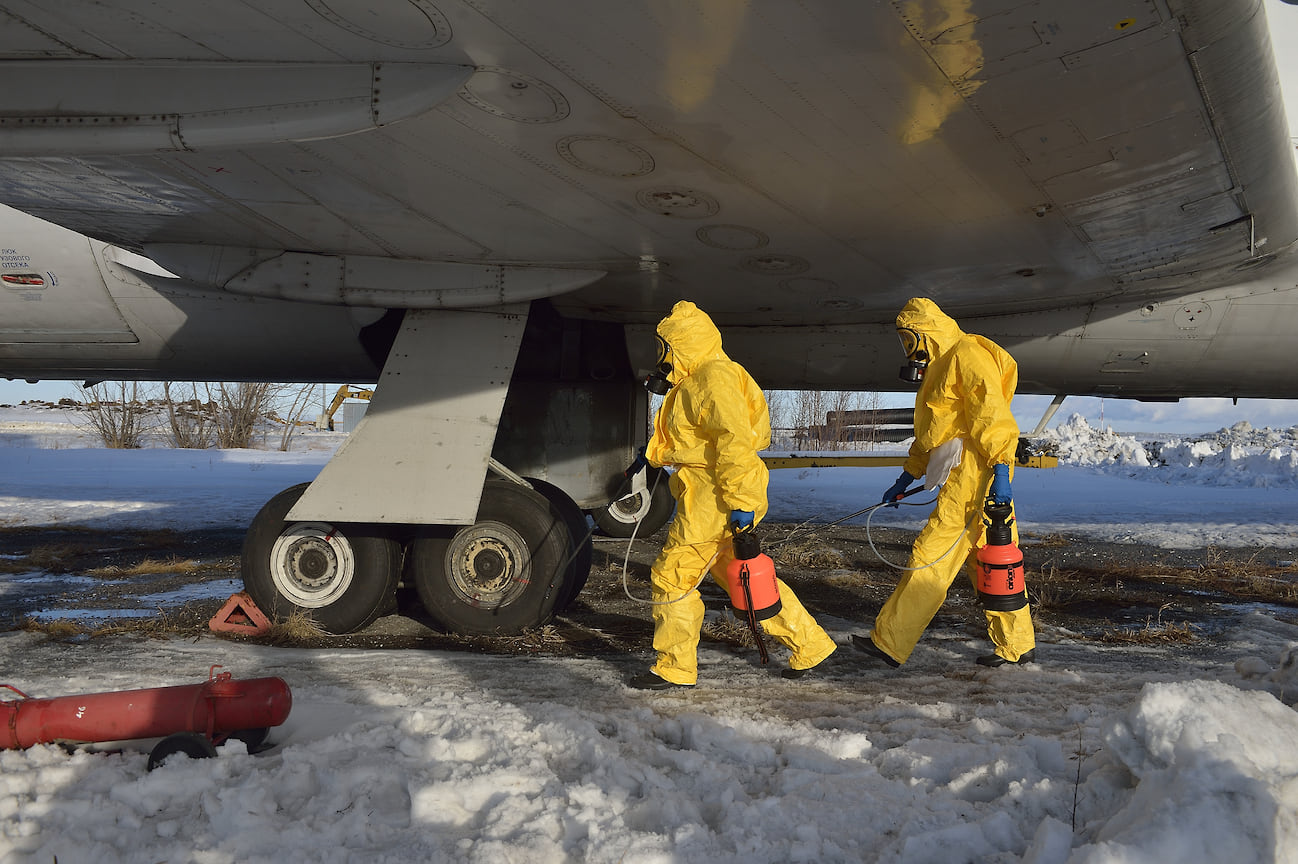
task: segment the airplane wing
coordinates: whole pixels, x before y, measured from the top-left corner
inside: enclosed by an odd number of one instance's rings
[[[354,285],[304,285],[288,299],[390,307],[453,304],[450,296],[420,297],[419,283],[497,280],[502,303],[552,294],[568,315],[650,323],[677,297],[689,296],[727,325],[884,325],[908,296],[930,295],[958,314],[1033,313],[1117,298],[1161,299],[1227,284],[1289,246],[1298,234],[1298,189],[1260,0],[1095,1],[927,0],[793,4],[780,0],[647,3],[393,0],[361,6],[336,0],[287,0],[226,4],[215,18],[208,4],[86,0],[48,4],[1,2],[0,201],[78,232],[149,255],[172,271],[221,290],[283,297],[285,281],[344,258],[364,273]]]

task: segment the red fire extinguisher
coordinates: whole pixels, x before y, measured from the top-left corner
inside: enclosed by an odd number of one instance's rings
[[[228,673],[214,674],[219,665],[210,668],[208,680],[201,684],[34,699],[9,684],[0,685],[23,698],[0,702],[0,749],[23,749],[41,743],[85,743],[168,737],[159,747],[166,753],[186,752],[192,755],[213,755],[212,745],[233,737],[260,742],[268,728],[285,723],[293,701],[287,683],[277,677],[236,680]],[[156,747],[150,768],[163,758]]]
[[[1013,541],[1011,526],[1013,521],[1011,504],[984,504],[986,532],[985,544],[977,550],[977,590],[979,599],[985,609],[992,611],[1014,611],[1028,606],[1022,552]]]

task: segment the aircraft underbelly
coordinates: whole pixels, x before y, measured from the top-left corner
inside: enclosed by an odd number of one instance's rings
[[[102,277],[89,240],[64,229],[46,225],[39,235],[12,230],[16,219],[24,226],[36,221],[10,211],[3,222],[4,232],[0,239],[0,346],[61,345],[68,346],[80,343],[134,343],[137,338],[121,314]]]

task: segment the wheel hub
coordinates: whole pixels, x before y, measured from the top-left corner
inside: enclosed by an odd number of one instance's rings
[[[337,559],[331,547],[319,538],[308,538],[294,544],[290,551],[289,571],[307,588],[317,588],[328,581],[337,567]]]
[[[650,503],[650,496],[645,493],[634,493],[612,503],[608,509],[609,514],[619,521],[627,523],[636,523],[647,514]]]
[[[491,583],[500,579],[508,571],[508,563],[505,557],[496,549],[484,549],[476,554],[472,563],[473,570],[484,583]]]
[[[287,527],[271,548],[271,577],[277,590],[294,604],[306,608],[321,608],[335,602],[351,585],[356,567],[351,545],[345,536],[333,526],[322,523],[296,523]]]
[[[461,599],[477,606],[492,608],[513,602],[525,589],[530,572],[529,558],[525,541],[515,529],[503,523],[486,521],[478,523],[463,530],[453,539],[447,552],[447,571],[452,589]]]

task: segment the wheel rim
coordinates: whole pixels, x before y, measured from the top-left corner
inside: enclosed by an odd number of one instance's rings
[[[613,502],[608,506],[607,511],[609,515],[619,522],[633,524],[640,521],[647,513],[650,507],[651,498],[647,491],[630,495]]]
[[[484,520],[457,533],[448,546],[445,559],[447,580],[452,591],[460,601],[481,608],[494,608],[508,605],[524,593],[531,575],[530,557],[526,541],[518,531],[503,522]]]
[[[355,576],[356,566],[350,543],[336,528],[324,523],[296,523],[281,533],[272,547],[270,566],[272,580],[280,593],[296,605],[305,608],[321,608],[336,602],[347,590]]]

